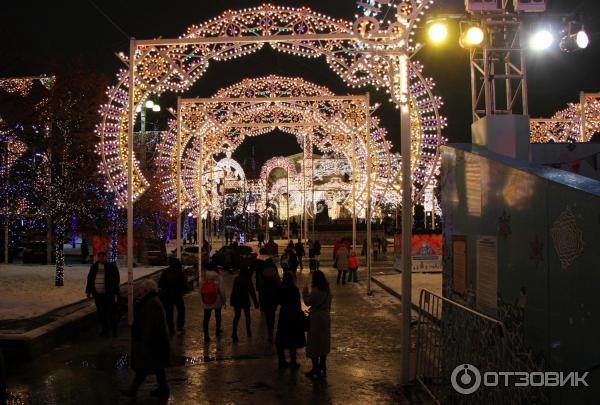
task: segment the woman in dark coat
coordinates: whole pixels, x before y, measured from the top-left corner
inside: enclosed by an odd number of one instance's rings
[[[241,314],[243,308],[246,324],[247,336],[251,338],[251,319],[250,314],[251,298],[255,308],[259,307],[254,286],[251,279],[248,269],[242,269],[234,280],[230,299],[230,303],[235,312],[233,323],[232,338],[234,342],[238,342],[237,329]]]
[[[265,315],[267,327],[268,340],[272,343],[275,323],[275,316],[278,303],[278,291],[281,281],[277,267],[269,255],[268,257],[266,248],[260,248],[260,254],[254,262],[252,266],[256,274],[256,287],[258,294],[260,309]]]
[[[152,396],[169,397],[169,389],[166,379],[165,368],[170,365],[170,351],[169,334],[163,307],[158,297],[158,289],[156,284],[153,280],[147,279],[142,282],[142,290],[141,297],[135,305],[134,310],[134,322],[132,326],[132,333],[131,366],[136,374],[131,386],[128,390],[122,391],[125,395],[134,397],[147,376],[155,373],[159,387],[151,392]]]
[[[303,318],[299,290],[295,284],[295,276],[289,272],[284,272],[282,283],[278,290],[278,300],[280,307],[276,338],[275,342],[277,346],[280,368],[291,366],[294,370],[300,367],[296,360],[296,355],[297,349],[307,346],[302,322]],[[290,353],[290,362],[286,362],[284,350],[288,349]]]
[[[163,271],[159,280],[158,284],[160,291],[160,298],[165,310],[167,322],[170,334],[175,334],[174,313],[174,309],[177,308],[177,330],[183,331],[185,320],[185,306],[183,297],[188,288],[186,276],[183,272],[181,261],[176,258],[170,258],[169,263],[169,267]]]
[[[332,297],[330,291],[329,284],[323,272],[319,270],[312,273],[312,280],[310,292],[307,284],[303,290],[303,295],[304,303],[309,307],[309,324],[310,324],[307,341],[307,357],[311,358],[313,368],[305,374],[309,377],[316,377],[326,374],[326,359],[327,355],[330,351],[331,341],[331,327],[330,312]]]

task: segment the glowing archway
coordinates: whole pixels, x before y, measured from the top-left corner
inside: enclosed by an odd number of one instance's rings
[[[369,107],[362,96],[335,96],[326,88],[298,78],[272,76],[244,80],[237,84],[218,91],[212,99],[182,99],[180,116],[181,144],[179,152],[177,146],[177,132],[174,126],[161,143],[161,156],[159,160],[164,172],[170,174],[164,177],[161,186],[166,203],[172,206],[176,204],[177,162],[181,155],[183,192],[182,208],[197,210],[199,188],[197,184],[200,161],[204,162],[203,173],[210,171],[208,167],[215,154],[224,153],[229,157],[246,137],[264,134],[277,128],[307,141],[306,173],[309,189],[312,176],[312,146],[324,153],[336,153],[344,158],[356,174],[358,211],[363,213],[367,193],[367,164],[371,163],[372,201],[376,204],[388,194],[398,180],[398,156],[390,152],[391,145],[386,139],[386,129],[379,127],[379,119],[366,114]],[[274,159],[270,163],[279,165],[295,174],[291,162]],[[272,170],[267,163],[260,183],[261,191],[266,190],[266,175]],[[210,198],[206,193],[212,186],[204,186],[203,211],[208,207]],[[298,99],[291,98],[277,99],[283,95],[295,95]],[[225,101],[238,100],[239,95],[246,95],[244,101]],[[347,194],[344,204],[350,205]],[[292,182],[299,181],[294,174]],[[320,101],[307,101],[315,97]],[[368,121],[369,133],[365,130]],[[208,184],[205,177],[202,184]],[[396,194],[397,203],[400,197]]]
[[[206,71],[211,60],[225,60],[250,54],[262,48],[265,43],[216,41],[215,43],[185,43],[145,46],[137,47],[135,70],[137,80],[135,84],[133,104],[137,107],[151,94],[158,96],[167,91],[184,92]],[[190,27],[182,38],[231,38],[261,36],[326,34],[338,34],[353,35],[353,26],[350,22],[321,15],[306,8],[280,7],[267,4],[255,8],[226,12],[218,17],[200,25]],[[395,104],[401,104],[397,74],[400,62],[396,56],[366,54],[360,51],[366,46],[366,41],[357,40],[339,40],[315,41],[303,40],[271,41],[270,46],[275,50],[309,58],[324,56],[326,61],[338,75],[352,87],[369,85],[388,89]],[[124,70],[118,74],[118,84],[108,89],[109,102],[101,107],[102,121],[97,130],[100,140],[96,148],[102,159],[100,169],[106,176],[108,189],[115,192],[118,206],[125,206],[127,199],[127,173],[128,84],[128,72]],[[444,142],[441,132],[446,120],[437,112],[442,100],[432,95],[433,81],[423,78],[420,64],[412,62],[410,71],[411,83],[410,89],[414,115],[419,124],[413,132],[413,147],[418,153],[414,174],[414,180],[418,187],[430,183],[438,172],[439,160],[438,146]],[[133,200],[138,199],[150,185],[143,175],[136,161],[133,170]]]

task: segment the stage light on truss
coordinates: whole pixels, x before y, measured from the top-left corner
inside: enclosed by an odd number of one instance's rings
[[[578,51],[585,49],[589,46],[590,40],[589,36],[585,30],[584,26],[577,22],[569,22],[567,29],[565,30],[566,34],[561,40],[559,47],[560,47],[561,51],[568,53]]]
[[[532,50],[539,51],[543,51],[549,49],[553,45],[554,41],[554,36],[552,32],[548,29],[539,29],[538,31],[534,32],[530,39],[530,46]]]
[[[431,24],[428,29],[428,36],[430,41],[434,44],[440,44],[446,41],[448,34],[448,27],[446,23],[441,21],[438,21]]]
[[[481,46],[485,40],[485,32],[480,26],[476,25],[469,25],[467,26],[461,25],[461,33],[459,41],[460,46],[464,48],[468,48],[477,47]]]
[[[483,43],[485,36],[484,31],[478,26],[472,26],[466,31],[465,36],[465,43],[470,46],[479,46]]]

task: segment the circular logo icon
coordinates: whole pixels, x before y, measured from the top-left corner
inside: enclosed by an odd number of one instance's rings
[[[468,364],[463,364],[456,367],[451,374],[451,383],[454,390],[463,395],[468,395],[477,391],[481,384],[481,375],[479,371],[475,366]]]

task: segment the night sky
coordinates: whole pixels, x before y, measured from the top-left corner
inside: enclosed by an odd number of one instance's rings
[[[48,62],[69,63],[78,58],[92,69],[106,74],[113,80],[115,72],[121,67],[121,63],[114,54],[119,51],[128,51],[128,36],[144,39],[159,37],[176,37],[184,33],[188,26],[206,21],[226,10],[260,5],[260,1],[236,0],[184,0],[156,1],[73,0],[60,2],[40,1],[2,1],[0,5],[0,76],[51,73],[46,71]],[[600,60],[600,8],[597,0],[555,0],[550,2],[551,12],[572,12],[582,16],[593,41],[586,51],[574,54],[563,54],[556,48],[539,55],[530,55],[528,62],[530,102],[530,112],[533,117],[549,116],[569,102],[577,100],[579,91],[600,91],[600,78],[597,72],[597,64]],[[303,77],[308,80],[328,87],[338,94],[347,94],[351,92],[322,59],[310,60],[278,53],[265,49],[251,56],[232,61],[212,63],[208,71],[187,94],[187,96],[209,97],[219,88],[231,85],[246,77],[255,77],[272,74]],[[444,135],[452,142],[468,142],[470,138],[470,101],[468,53],[458,46],[457,38],[452,38],[445,47],[427,47],[416,57],[425,64],[425,74],[434,78],[437,84],[435,92],[446,101],[442,112],[450,121]],[[291,137],[271,134],[244,144],[242,156],[254,145],[258,160],[262,161],[275,155],[296,153],[300,150]],[[354,0],[286,0],[271,2],[278,5],[308,6],[327,15],[351,20],[357,11]],[[397,111],[387,101],[385,95],[368,88],[374,100],[383,102],[383,107],[378,112],[389,132],[393,143],[398,145],[399,121]],[[432,12],[459,12],[463,9],[463,0],[437,0]],[[175,98],[166,96],[161,99],[163,106],[175,105]],[[159,127],[163,125],[166,116],[150,118]],[[109,19],[121,28],[124,34],[112,24]],[[354,91],[364,94],[365,89]],[[100,7],[105,16],[95,7]]]

